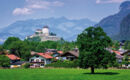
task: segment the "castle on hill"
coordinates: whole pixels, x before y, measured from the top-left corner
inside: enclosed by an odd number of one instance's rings
[[[34,32],[36,33],[30,36],[27,36],[26,39],[30,38],[39,37],[40,37],[41,41],[56,41],[61,40],[61,38],[56,36],[56,34],[52,33],[50,33],[49,28],[48,26],[44,26],[42,29],[38,29]]]

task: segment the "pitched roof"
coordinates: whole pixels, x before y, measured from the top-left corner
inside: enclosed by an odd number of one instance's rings
[[[116,58],[121,59],[124,57],[120,55],[116,55]]]
[[[55,53],[52,52],[46,52],[45,54],[51,55]]]
[[[20,60],[20,58],[13,54],[8,54],[6,55],[9,59],[14,60]]]
[[[60,55],[62,56],[66,54],[67,53],[69,53],[77,57],[79,57],[79,51],[70,51],[66,52]]]
[[[63,54],[63,51],[56,51],[60,54]]]
[[[25,63],[30,63],[28,62],[22,61],[18,61],[10,64],[13,65],[21,65]]]
[[[129,57],[130,55],[130,50],[127,50],[127,51],[121,54],[121,55],[125,55],[126,53]]]
[[[118,51],[113,50],[113,52],[117,54],[117,55],[121,55],[122,54]]]
[[[38,52],[33,51],[29,52],[32,54],[30,55],[34,55]]]
[[[112,51],[116,54],[116,58],[121,59],[123,58],[123,55],[122,57],[121,52],[113,50]]]
[[[38,53],[36,54],[47,59],[49,59],[54,58],[48,54],[44,53]]]

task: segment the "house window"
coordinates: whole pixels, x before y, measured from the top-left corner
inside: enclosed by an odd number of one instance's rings
[[[44,59],[41,59],[41,62],[44,62]]]
[[[34,59],[31,59],[31,62],[34,62]]]
[[[51,59],[48,59],[48,61],[51,61]]]
[[[41,66],[44,66],[44,64],[41,64]]]
[[[36,62],[39,62],[39,59],[36,59]]]

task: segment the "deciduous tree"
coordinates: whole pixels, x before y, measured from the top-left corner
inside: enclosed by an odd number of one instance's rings
[[[8,57],[4,55],[0,55],[0,66],[3,67],[9,67],[10,63],[10,61]]]
[[[110,63],[114,63],[116,60],[114,52],[113,54],[106,50],[106,48],[107,48],[112,45],[112,39],[111,41],[110,37],[108,37],[101,27],[90,27],[86,29],[79,35],[78,36],[77,41],[80,53],[79,58],[79,66],[82,68],[89,68],[90,66],[91,70],[91,73],[94,73],[94,69],[97,68],[107,68],[107,65]]]

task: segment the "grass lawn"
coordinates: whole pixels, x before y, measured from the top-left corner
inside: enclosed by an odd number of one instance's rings
[[[130,80],[130,70],[115,70],[117,69],[113,70],[109,69],[107,70],[103,70],[101,69],[95,70],[96,74],[90,74],[90,70],[86,69],[87,70],[83,69],[0,69],[0,80]]]

